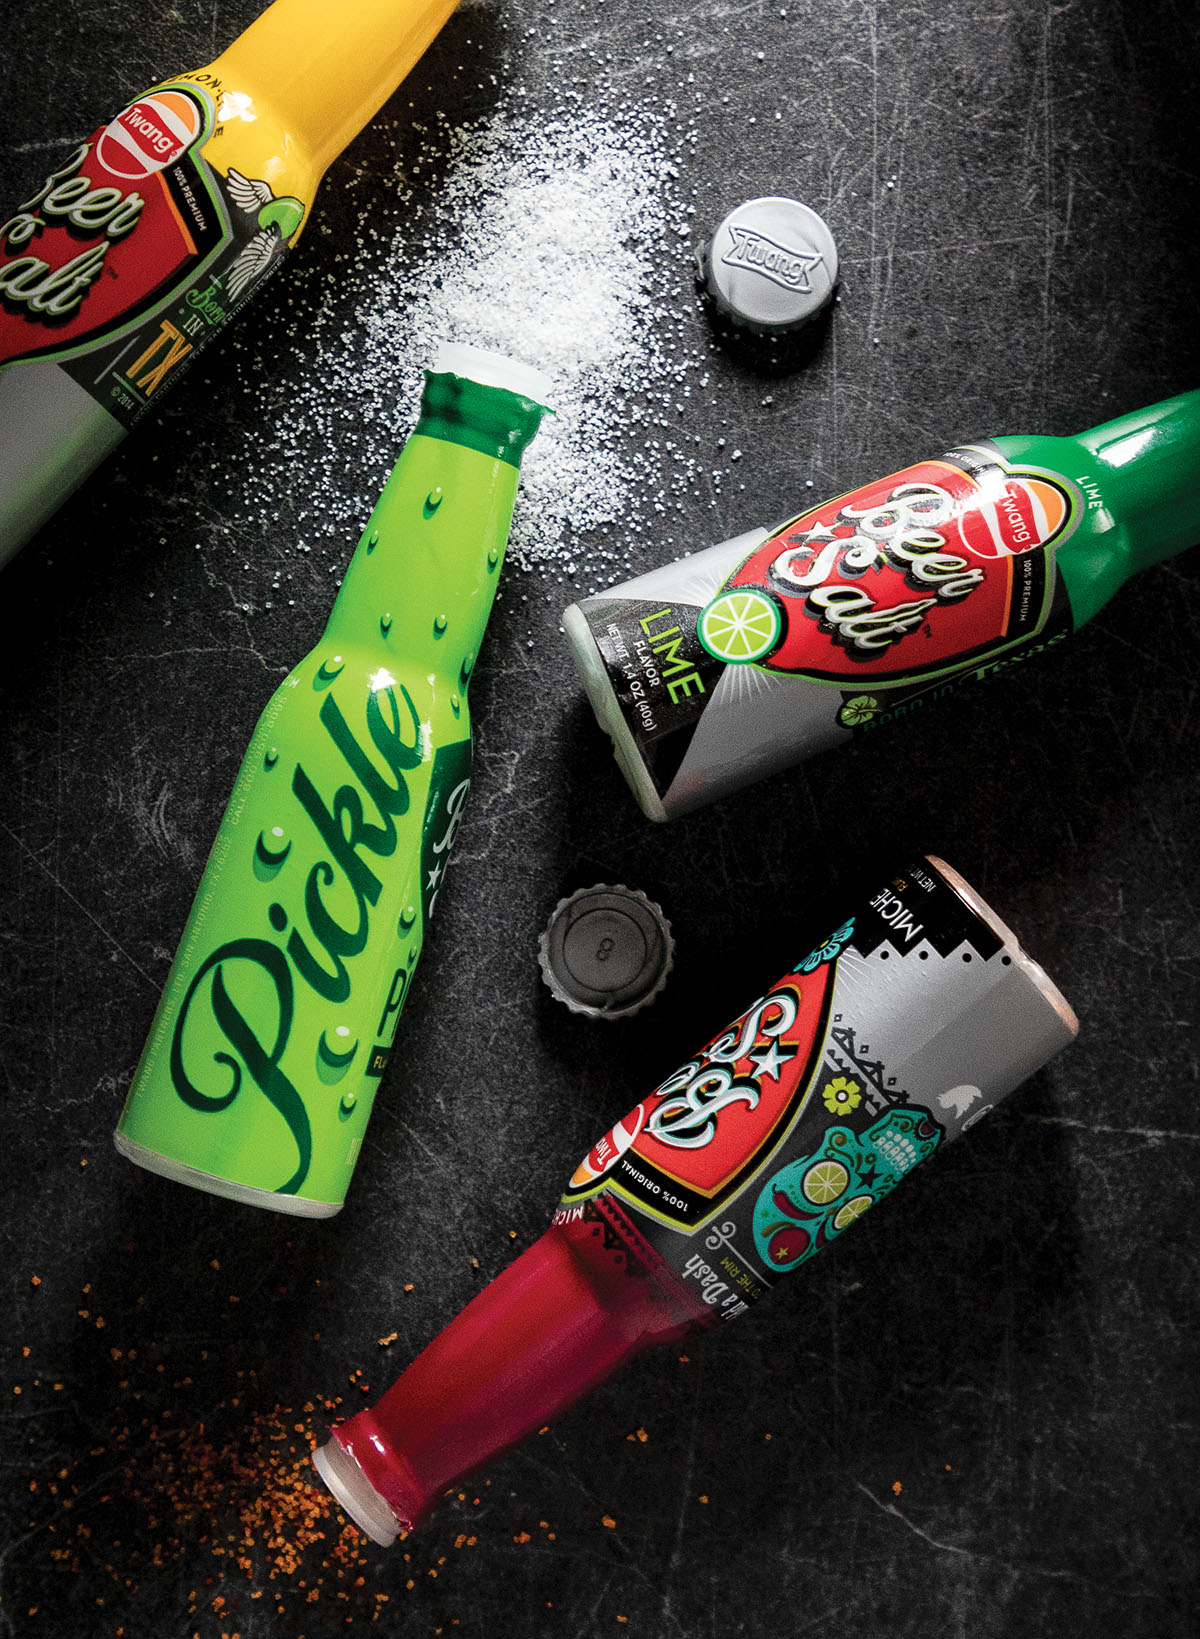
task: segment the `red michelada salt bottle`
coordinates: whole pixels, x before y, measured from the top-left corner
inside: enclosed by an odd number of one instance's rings
[[[422,1521],[446,1487],[557,1416],[642,1350],[707,1330],[736,1315],[851,1226],[920,1162],[964,1131],[1075,1037],[1078,1025],[1071,1007],[1010,931],[955,872],[934,858],[916,858],[866,898],[836,931],[603,1137],[576,1170],[546,1232],[473,1300],[413,1362],[377,1406],[351,1417],[313,1457],[340,1504],[369,1535],[384,1545]]]

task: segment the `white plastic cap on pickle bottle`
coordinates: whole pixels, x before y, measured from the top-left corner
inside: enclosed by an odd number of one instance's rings
[[[640,892],[621,885],[598,884],[559,901],[539,942],[539,964],[550,993],[572,1011],[593,1018],[613,1019],[627,1016],[651,1002],[659,993],[673,964],[674,946],[670,925],[660,907]]]
[[[726,215],[698,256],[702,280],[716,307],[735,324],[759,334],[778,335],[800,329],[819,315],[831,301],[837,281],[838,259],[834,237],[824,220],[810,207],[785,196],[764,196],[741,203]]]
[[[481,385],[504,389],[546,407],[550,407],[551,382],[548,377],[534,367],[499,353],[461,342],[444,342],[439,345],[431,369],[432,373],[449,373],[469,379]]]

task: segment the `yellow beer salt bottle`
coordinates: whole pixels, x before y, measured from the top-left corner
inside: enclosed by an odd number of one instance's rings
[[[8,560],[184,372],[200,350],[242,306],[301,234],[324,170],[393,92],[454,8],[454,0],[277,0],[211,65],[164,81],[132,101],[68,155],[0,226],[0,565]]]

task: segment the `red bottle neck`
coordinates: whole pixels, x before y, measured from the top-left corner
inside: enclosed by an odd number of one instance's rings
[[[686,1293],[678,1279],[661,1265],[652,1266],[646,1248],[634,1251],[635,1233],[625,1220],[592,1215],[554,1226],[484,1289],[417,1358],[378,1405],[351,1418],[336,1431],[334,1440],[356,1463],[403,1528],[418,1524],[448,1486],[558,1416],[642,1350],[715,1325],[713,1315]]]

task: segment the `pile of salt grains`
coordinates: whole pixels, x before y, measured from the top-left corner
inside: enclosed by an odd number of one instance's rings
[[[287,273],[305,367],[275,404],[240,490],[226,497],[236,523],[277,533],[294,522],[302,554],[325,539],[340,556],[365,521],[411,425],[425,368],[442,340],[464,341],[522,359],[551,377],[555,410],[525,456],[509,564],[585,591],[632,574],[630,546],[650,526],[666,556],[672,544],[663,515],[683,512],[683,496],[720,492],[723,471],[702,464],[699,437],[687,430],[688,399],[708,385],[708,349],[691,294],[694,208],[682,198],[669,109],[627,107],[618,115],[583,106],[575,95],[550,114],[519,111],[506,96],[487,117],[458,126],[442,116],[404,130],[394,173],[381,176],[375,164],[348,184],[356,220],[348,244],[340,241],[331,282],[327,258],[297,257]],[[305,505],[289,519],[280,510],[294,490],[296,452],[303,452]],[[270,592],[286,599],[294,589],[281,568]],[[253,327],[244,328],[236,345],[254,350]],[[271,378],[266,357],[254,360],[259,381]]]

